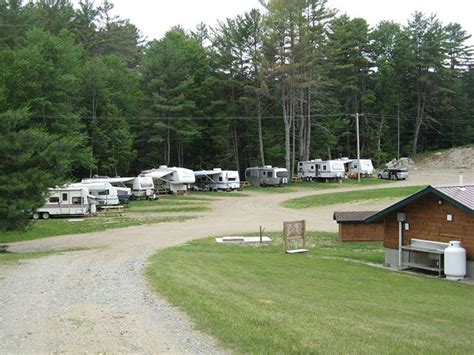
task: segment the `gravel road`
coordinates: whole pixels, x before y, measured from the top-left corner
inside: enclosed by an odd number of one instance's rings
[[[193,239],[246,232],[257,232],[260,225],[271,231],[281,230],[283,220],[306,219],[309,230],[336,231],[338,225],[331,219],[334,210],[371,210],[383,208],[394,202],[389,200],[300,210],[286,209],[278,205],[286,199],[320,193],[329,193],[333,190],[319,191],[303,191],[281,194],[252,193],[248,198],[223,198],[213,202],[212,211],[194,220],[141,226],[101,232],[57,237],[12,244],[10,249],[14,251],[30,251],[84,247],[91,248],[86,250],[55,254],[43,258],[28,260],[17,266],[4,269],[0,281],[0,353],[104,352],[165,353],[228,353],[227,349],[221,349],[213,339],[194,329],[191,323],[184,314],[150,291],[142,274],[148,258],[156,250],[180,244]],[[435,173],[424,172],[396,185],[414,185],[419,184],[456,182],[455,174],[441,176]],[[464,181],[474,181],[468,174]],[[369,188],[383,188],[388,186],[383,185]]]

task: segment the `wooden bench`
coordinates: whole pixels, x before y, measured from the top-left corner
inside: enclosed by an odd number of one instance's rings
[[[240,184],[240,189],[242,189],[250,187],[252,185],[247,181],[241,181]]]
[[[112,206],[101,206],[101,209],[106,216],[107,214],[107,213],[111,211],[114,212],[118,213],[121,217],[123,213],[123,206],[121,205],[114,205]]]

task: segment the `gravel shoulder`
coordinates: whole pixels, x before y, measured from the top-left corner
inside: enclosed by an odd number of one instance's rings
[[[270,194],[250,193],[248,197],[238,198],[221,198],[213,203],[211,212],[202,214],[200,218],[178,223],[165,223],[157,225],[147,225],[87,234],[63,236],[13,244],[10,249],[14,251],[30,251],[79,247],[92,248],[87,250],[55,254],[47,257],[25,261],[16,267],[9,267],[0,280],[0,306],[2,313],[0,320],[0,353],[98,352],[179,353],[226,353],[226,349],[220,349],[214,340],[194,329],[184,314],[150,291],[142,274],[148,258],[156,250],[177,245],[193,239],[245,232],[257,232],[260,225],[271,231],[281,230],[283,220],[306,219],[310,230],[337,231],[337,225],[332,219],[333,212],[353,209],[375,210],[385,207],[395,201],[383,200],[369,203],[364,202],[301,210],[286,209],[279,205],[282,201],[292,198],[329,192],[333,190],[315,191],[306,190],[284,194]],[[440,174],[435,171],[423,171],[405,182],[399,182],[391,186],[457,183],[457,173]],[[474,181],[474,175],[465,174],[465,182]],[[381,185],[365,187],[369,189],[389,187]]]

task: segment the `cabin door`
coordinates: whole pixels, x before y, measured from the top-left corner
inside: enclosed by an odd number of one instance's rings
[[[60,197],[60,214],[70,214],[70,206],[71,206],[69,202],[70,196],[69,197],[70,193],[68,192],[61,192]]]

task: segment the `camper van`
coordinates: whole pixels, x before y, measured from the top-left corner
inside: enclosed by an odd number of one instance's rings
[[[328,160],[314,159],[316,160],[304,161],[300,161],[298,164],[298,177],[302,178],[308,181],[325,180],[336,179],[340,180],[344,178],[345,172],[344,161],[340,160]]]
[[[236,190],[240,188],[240,180],[238,171],[222,170],[220,168],[216,168],[212,170],[203,170],[194,172],[196,182],[193,186],[196,190],[201,191],[216,191],[220,190],[225,191],[231,191]]]
[[[175,194],[185,192],[188,190],[188,186],[195,183],[195,179],[194,172],[189,169],[178,167],[170,167],[163,165],[158,168],[153,169],[145,171],[140,174],[146,177],[151,177],[156,188],[164,188]]]
[[[373,175],[374,169],[372,162],[370,159],[361,159],[359,160],[360,164],[360,172],[361,176],[367,177]],[[354,159],[350,161],[349,166],[349,172],[355,174],[353,173],[357,174],[358,172],[358,159]]]
[[[85,216],[95,212],[95,204],[94,197],[90,195],[89,191],[87,187],[61,187],[56,188],[50,188],[48,191],[48,196],[45,205],[32,213],[32,218],[36,220],[40,218],[47,219],[51,216]]]
[[[255,186],[280,186],[288,184],[289,176],[288,170],[284,168],[275,168],[269,165],[262,167],[251,167],[246,169],[245,174],[246,180],[251,184]]]
[[[119,200],[117,188],[113,186],[108,182],[96,182],[86,183],[80,182],[82,183],[74,183],[67,186],[77,188],[87,187],[89,191],[89,193],[95,197],[97,201],[99,206],[104,205],[120,205],[120,200]]]

